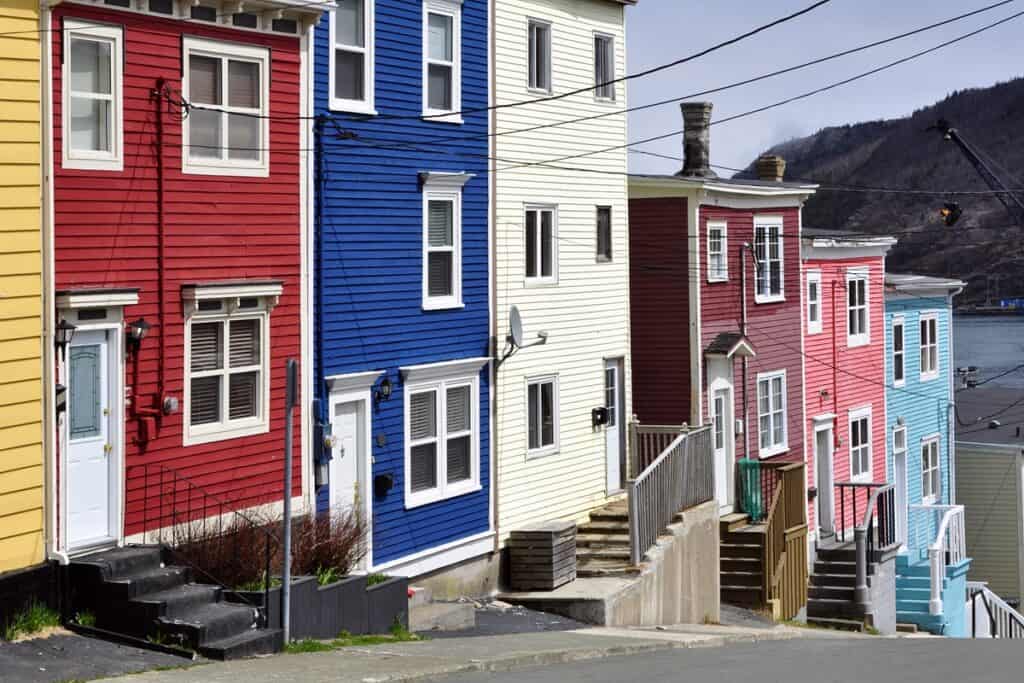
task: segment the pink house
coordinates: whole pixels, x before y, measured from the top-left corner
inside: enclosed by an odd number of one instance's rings
[[[844,529],[852,535],[855,501],[861,515],[873,484],[886,482],[886,440],[884,288],[885,254],[896,241],[889,237],[804,228],[802,232],[801,271],[803,286],[803,326],[805,363],[805,395],[804,426],[808,447],[809,525],[819,540]]]

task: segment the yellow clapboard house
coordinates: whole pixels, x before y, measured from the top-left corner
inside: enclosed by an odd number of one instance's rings
[[[44,560],[44,492],[41,334],[42,324],[41,182],[40,163],[41,153],[39,0],[1,0],[0,5],[0,573],[36,565]]]

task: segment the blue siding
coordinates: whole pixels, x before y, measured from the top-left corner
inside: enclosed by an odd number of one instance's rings
[[[317,236],[319,244],[316,364],[318,398],[325,399],[324,376],[383,369],[394,386],[393,397],[372,410],[373,476],[391,473],[395,485],[386,496],[373,499],[373,551],[375,564],[391,561],[490,529],[489,365],[480,372],[480,467],[482,491],[409,510],[404,505],[404,390],[398,367],[489,356],[488,150],[488,115],[484,110],[465,115],[463,124],[419,120],[422,109],[422,2],[409,0],[376,0],[375,118],[329,110],[329,18],[322,19],[316,30],[314,76],[316,113],[331,116],[341,128],[358,136],[356,140],[339,139],[333,126],[327,124],[321,146]],[[422,311],[422,198],[418,174],[422,172],[454,172],[475,174],[463,188],[462,241],[462,276],[463,308],[443,311]],[[485,109],[488,104],[488,0],[465,0],[462,9],[462,109]]]

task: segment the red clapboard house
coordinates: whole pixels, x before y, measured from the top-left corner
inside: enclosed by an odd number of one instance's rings
[[[729,559],[730,532],[750,522],[762,522],[752,530],[762,532],[779,482],[785,478],[794,518],[788,521],[806,533],[804,472],[805,446],[800,261],[801,206],[816,186],[782,181],[783,160],[773,157],[759,161],[760,180],[719,179],[709,168],[710,103],[684,103],[685,159],[682,172],[673,176],[633,176],[630,180],[631,341],[634,352],[634,410],[641,425],[712,425],[716,488],[723,521],[722,558]],[[749,586],[732,587],[723,561],[722,596],[725,601],[764,606],[770,597]],[[739,467],[739,460],[755,461],[756,467]]]
[[[296,0],[256,0],[243,3],[159,0],[64,2],[52,8],[53,273],[58,330],[75,326],[70,342],[57,357],[63,404],[57,420],[55,551],[77,552],[142,539],[139,534],[183,519],[281,501],[286,359],[303,356],[303,242],[300,216],[305,156],[300,154],[303,34],[320,13],[313,3]],[[299,437],[295,439],[294,497],[308,490]],[[296,409],[294,428],[298,436],[302,417]]]

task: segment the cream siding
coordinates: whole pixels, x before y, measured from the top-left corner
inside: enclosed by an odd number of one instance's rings
[[[42,417],[41,312],[40,117],[40,45],[38,0],[7,0],[0,4],[0,572],[31,566],[43,560],[43,504]]]
[[[604,359],[624,358],[625,417],[631,416],[628,301],[627,168],[625,149],[551,164],[592,169],[595,173],[538,166],[514,167],[626,143],[626,117],[619,113],[600,119],[517,134],[495,135],[495,276],[497,331],[500,347],[508,333],[509,310],[514,304],[521,311],[527,343],[541,330],[548,332],[548,344],[522,350],[499,366],[497,390],[498,519],[502,535],[523,525],[554,519],[584,519],[587,512],[607,501],[605,429],[592,427],[590,411],[604,403]],[[495,4],[495,102],[499,105],[543,96],[527,89],[527,30],[529,18],[551,23],[552,95],[594,85],[594,33],[615,36],[616,76],[625,74],[624,6],[608,0],[502,0]],[[620,82],[613,102],[597,100],[592,91],[545,103],[496,110],[494,125],[498,133],[624,109],[627,89]],[[557,285],[525,285],[524,206],[535,204],[557,206]],[[554,374],[558,375],[559,452],[537,457],[527,457],[526,379]],[[611,206],[613,259],[610,263],[597,262],[596,207]]]

